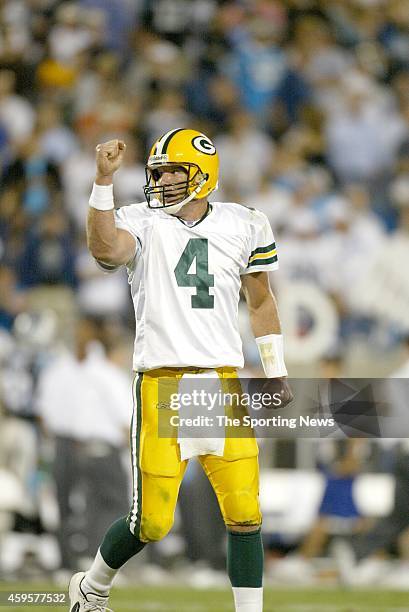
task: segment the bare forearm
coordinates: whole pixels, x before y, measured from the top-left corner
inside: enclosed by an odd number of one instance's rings
[[[280,393],[282,398],[281,407],[292,401],[292,393],[284,379],[288,375],[284,360],[283,341],[276,300],[270,288],[268,273],[264,271],[260,272],[244,275],[242,279],[242,288],[247,302],[252,330],[256,339],[264,371],[267,378],[275,378],[280,380]]]
[[[249,309],[250,321],[253,333],[256,338],[259,337],[271,334],[281,334],[281,327],[278,312],[277,304],[274,295],[270,293],[255,307]]]
[[[111,263],[111,259],[114,253],[117,239],[117,231],[114,219],[114,210],[103,211],[90,207],[88,214],[87,225],[87,237],[88,247],[92,255],[96,258],[107,263]],[[97,173],[94,184],[107,187],[113,184],[113,174],[103,176]]]
[[[272,334],[281,334],[281,328],[276,300],[271,290],[268,275],[265,271],[251,274],[244,275],[242,279],[242,287],[247,304],[249,312],[251,326],[255,337],[259,337]]]

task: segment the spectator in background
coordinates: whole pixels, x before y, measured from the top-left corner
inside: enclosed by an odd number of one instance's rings
[[[283,137],[279,143],[272,163],[269,169],[269,175],[273,184],[293,192],[294,187],[299,181],[300,177],[303,173],[307,174],[309,167],[308,162],[297,138],[293,138],[291,133],[288,137]]]
[[[409,24],[409,4],[408,0],[392,0],[387,3],[386,12],[386,20],[381,25],[378,35],[379,39],[388,55],[393,70],[403,68],[408,69],[409,65],[409,36],[408,32]]]
[[[65,162],[67,158],[77,150],[78,146],[77,140],[73,132],[63,121],[61,108],[57,102],[45,101],[38,108],[38,128],[40,149],[43,156],[53,164],[59,167]]]
[[[119,514],[126,514],[130,496],[126,472],[122,464],[121,450],[126,447],[132,407],[132,399],[128,378],[117,365],[110,361],[110,352],[116,349],[115,345],[107,345],[107,355],[96,341],[103,339],[101,328],[95,320],[84,317],[77,322],[74,352],[62,354],[42,372],[37,393],[37,410],[46,432],[55,438],[54,474],[60,517],[58,536],[61,552],[61,569],[72,571],[77,565],[79,557],[92,557],[96,552],[99,541],[111,520]],[[73,492],[78,490],[83,493],[85,500],[85,511],[83,517],[80,510],[73,506]],[[74,535],[77,528],[85,541],[76,549]],[[105,485],[100,482],[103,476]]]
[[[149,110],[150,94],[163,90],[182,87],[189,73],[191,59],[189,55],[184,54],[182,49],[170,41],[160,37],[153,31],[137,31],[134,40],[135,54],[126,71],[125,80],[129,93],[141,92],[148,104],[144,107]]]
[[[158,3],[153,0],[149,0],[143,3],[144,7],[142,14],[145,27],[148,31],[155,31],[159,33],[161,37],[172,42],[180,47],[187,46],[191,48],[193,53],[198,53],[192,47],[192,37],[199,37],[206,40],[210,28],[218,9],[216,0],[202,0],[193,3],[185,0],[168,0],[164,3]]]
[[[16,157],[6,170],[3,177],[5,187],[13,186],[17,188],[22,207],[29,217],[35,218],[40,216],[50,209],[51,205],[56,206],[61,202],[61,186],[60,175],[58,167],[48,160],[41,149],[39,131],[34,131],[29,138],[20,144]]]
[[[10,161],[9,140],[7,129],[5,125],[0,121],[0,173],[2,174],[7,164]]]
[[[18,290],[17,285],[17,280],[13,269],[5,265],[0,263],[0,327],[9,331],[11,331],[16,315],[23,311],[25,306],[25,302],[24,293]]]
[[[30,137],[35,125],[35,112],[32,106],[27,99],[16,94],[15,89],[15,73],[10,70],[0,70],[0,121],[7,131],[10,141],[14,144],[18,144]]]
[[[69,217],[74,223],[77,231],[83,230],[84,222],[84,212],[88,203],[89,195],[89,190],[92,185],[95,164],[94,157],[95,145],[97,141],[93,126],[84,121],[79,123],[77,132],[79,144],[79,148],[68,158],[62,168],[62,180],[64,188],[65,202]]]
[[[353,489],[355,478],[362,468],[365,448],[365,439],[350,438],[342,441],[330,440],[321,440],[317,448],[317,464],[325,479],[323,495],[318,510],[318,516],[308,532],[294,555],[290,555],[283,560],[271,565],[272,576],[277,580],[285,580],[300,584],[311,584],[317,576],[317,571],[312,561],[322,554],[331,536],[340,532],[355,533],[362,528],[362,521],[354,500]],[[343,359],[337,354],[331,354],[321,361],[321,374],[324,379],[339,378],[342,374]]]
[[[334,550],[335,556],[338,562],[341,581],[348,586],[360,586],[381,585],[387,588],[401,588],[406,590],[409,564],[408,540],[409,530],[409,516],[407,511],[409,504],[409,439],[402,438],[393,440],[389,439],[381,441],[391,443],[395,451],[395,460],[392,473],[395,481],[394,496],[392,509],[388,514],[377,521],[373,528],[360,535],[349,544],[345,541],[338,542]],[[403,341],[404,356],[401,365],[391,376],[388,397],[391,403],[393,412],[388,415],[398,420],[407,418],[407,393],[409,373],[409,335]],[[401,560],[395,567],[387,560],[394,548],[401,554]]]
[[[40,517],[38,468],[39,456],[37,424],[33,404],[36,372],[40,363],[45,356],[48,345],[53,339],[54,321],[52,317],[46,314],[23,312],[15,318],[11,335],[1,337],[0,364],[0,407],[4,415],[0,431],[0,465],[13,473],[18,479],[23,493],[21,503],[16,507],[11,528],[15,531],[40,534],[44,531]],[[15,570],[19,562],[18,555],[11,554],[11,560],[7,559],[7,567],[9,571]]]
[[[120,68],[120,56],[114,53],[104,50],[93,56],[89,51],[81,53],[77,60],[78,72],[74,88],[71,93],[72,97],[72,111],[74,120],[80,120],[84,118],[92,117],[95,113],[95,107],[100,99],[104,96],[111,86],[117,87],[117,75]]]
[[[285,168],[285,175],[280,177],[277,183],[277,189],[282,184],[281,190],[287,197],[288,206],[281,216],[281,230],[284,238],[280,247],[283,263],[280,274],[288,280],[295,281],[299,280],[311,282],[322,287],[323,262],[319,252],[319,247],[321,236],[320,217],[313,205],[313,201],[323,197],[327,187],[327,176],[317,178],[312,171],[304,171],[302,166],[297,163],[300,159],[297,155],[294,159],[296,164],[294,168]]]
[[[401,136],[400,123],[394,111],[383,104],[379,98],[379,92],[375,84],[361,75],[351,75],[350,79],[345,77],[341,91],[345,106],[337,112],[331,113],[328,117],[326,132],[328,147],[328,160],[338,179],[341,183],[359,181],[366,183],[373,188],[382,179],[386,182],[386,174],[390,173],[395,160]]]
[[[237,90],[233,83],[224,76],[215,74],[212,69],[210,74],[206,80],[202,80],[202,76],[197,77],[189,82],[186,89],[187,103],[187,107],[192,110],[192,113],[217,125],[221,132],[225,131],[228,127],[229,120],[233,113],[238,110],[238,95]],[[207,80],[207,86],[202,86]]]
[[[319,228],[316,217],[312,211],[303,205],[293,209],[293,213],[290,218],[286,217],[285,221],[286,237],[282,240],[281,253],[281,258],[283,263],[279,276],[287,281],[305,281],[310,282],[315,285],[321,286],[322,266],[322,260],[317,247],[319,240]]]
[[[393,205],[397,208],[403,210],[409,201],[409,137],[400,147],[398,160],[395,166],[395,173],[389,187],[389,194]]]
[[[92,22],[95,21],[96,14],[103,15],[103,38],[101,41],[106,48],[121,52],[126,55],[129,51],[130,37],[131,32],[136,29],[141,4],[139,0],[134,1],[112,0],[80,0],[80,6],[86,9],[86,18]]]
[[[232,52],[225,63],[224,70],[227,75],[236,85],[240,94],[241,103],[245,109],[256,117],[260,125],[265,124],[271,106],[277,98],[282,81],[285,77],[288,69],[287,58],[280,47],[280,43],[284,37],[286,25],[286,15],[285,10],[280,2],[261,3],[251,8],[248,18],[236,26],[226,23],[225,28],[226,35],[232,47]]]
[[[409,69],[402,69],[393,76],[392,83],[396,97],[398,108],[402,109],[407,108],[409,101]],[[408,136],[408,128],[406,125],[406,131]]]
[[[1,261],[12,267],[15,274],[18,274],[18,270],[23,252],[25,247],[25,238],[27,230],[28,220],[27,215],[20,205],[20,195],[17,186],[10,186],[0,193],[0,257]]]
[[[159,93],[152,109],[147,115],[146,128],[147,138],[149,142],[154,142],[163,134],[169,131],[192,123],[192,118],[186,110],[186,104],[183,94],[174,89],[165,89]]]
[[[28,288],[44,285],[74,287],[76,283],[74,264],[74,250],[75,246],[72,241],[72,235],[66,218],[62,209],[54,208],[37,221],[28,233],[19,271],[19,282],[23,287]]]
[[[286,581],[296,584],[313,584],[318,577],[318,572],[314,564],[315,559],[324,554],[327,545],[332,536],[345,532],[354,534],[362,528],[362,518],[356,506],[353,496],[353,487],[354,481],[361,468],[363,440],[350,438],[343,445],[334,441],[330,444],[326,441],[321,440],[318,449],[318,458],[320,469],[323,473],[325,480],[324,490],[318,511],[318,516],[295,553],[271,566],[271,574],[275,580]],[[324,461],[324,451],[330,452]]]
[[[364,248],[367,253],[375,249],[375,244],[381,242],[385,236],[385,229],[378,215],[371,209],[371,199],[369,191],[364,185],[357,183],[353,183],[345,186],[344,195],[350,207],[352,219],[353,232],[358,240],[364,243]]]
[[[236,110],[229,119],[229,129],[227,133],[216,138],[215,143],[221,159],[220,173],[223,178],[223,198],[228,201],[249,202],[252,196],[257,192],[261,185],[263,176],[271,166],[274,153],[274,143],[266,134],[255,126],[252,116],[244,110]]]
[[[97,41],[94,41],[89,27],[84,22],[85,13],[77,3],[73,2],[65,2],[58,7],[55,16],[56,22],[50,30],[48,40],[50,53],[50,57],[59,63],[68,65],[73,61],[77,54],[91,47]]]
[[[339,103],[336,93],[340,79],[342,79],[345,73],[354,63],[354,58],[346,49],[336,44],[334,32],[328,27],[328,23],[319,16],[300,12],[300,14],[295,14],[294,35],[289,45],[289,53],[293,65],[301,74],[310,88],[312,99],[321,109],[334,111]]]
[[[367,211],[367,205],[368,191],[363,187],[359,189],[349,186],[344,192],[350,196],[349,200],[339,198],[337,202],[328,205],[325,217],[327,224],[327,230],[320,240],[320,254],[326,263],[323,267],[324,286],[331,292],[344,295],[343,299],[347,302],[349,298],[348,290],[353,286],[354,280],[359,283],[360,279],[365,277],[377,254],[377,248],[384,240],[385,234],[380,222],[375,214]],[[334,278],[333,271],[336,267],[339,273]],[[349,254],[348,261],[343,261],[347,251]]]

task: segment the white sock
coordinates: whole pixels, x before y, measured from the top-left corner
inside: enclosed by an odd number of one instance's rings
[[[263,608],[263,588],[232,587],[234,598],[235,604],[235,608],[236,612],[262,612]]]
[[[99,550],[90,569],[86,574],[82,584],[83,590],[87,593],[95,593],[98,595],[107,596],[112,586],[113,582],[118,570],[113,569],[106,564]]]

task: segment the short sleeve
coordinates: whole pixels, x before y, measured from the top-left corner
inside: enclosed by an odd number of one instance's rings
[[[249,243],[250,245],[248,254],[247,265],[240,273],[245,274],[262,271],[273,271],[278,269],[278,258],[275,240],[269,221],[265,214],[256,210],[250,210],[250,238]]]
[[[137,245],[141,246],[141,236],[142,232],[139,221],[137,215],[133,214],[133,207],[138,205],[132,205],[130,206],[125,206],[115,210],[114,213],[115,220],[115,224],[118,229],[122,229],[128,231],[135,239]]]

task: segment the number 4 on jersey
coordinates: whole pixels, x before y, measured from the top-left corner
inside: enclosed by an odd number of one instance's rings
[[[209,288],[214,286],[214,274],[209,274],[208,267],[208,240],[204,238],[191,238],[188,242],[182,254],[174,271],[177,283],[179,287],[196,287],[196,295],[191,295],[191,304],[192,308],[197,308],[210,309],[214,308],[214,296],[210,295]],[[196,273],[188,272],[194,261],[196,266]]]

